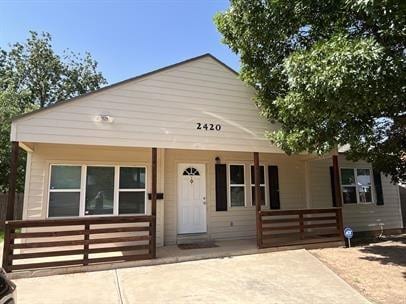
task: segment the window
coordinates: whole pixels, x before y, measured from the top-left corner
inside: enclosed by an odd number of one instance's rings
[[[260,168],[260,201],[261,205],[265,205],[266,204],[265,195],[266,191],[265,176],[265,167],[261,165]],[[254,166],[251,166],[251,205],[254,206],[255,206],[255,179]]]
[[[51,165],[50,174],[49,203],[48,217],[61,217],[95,215],[143,214],[146,214],[146,167],[140,167],[98,166],[74,165]]]
[[[114,167],[108,167],[88,166],[86,174],[86,187],[85,210],[85,215],[109,215],[113,214],[114,200]]]
[[[341,168],[341,186],[342,190],[343,202],[345,204],[368,203],[372,203],[371,180],[371,174],[370,169],[363,169],[345,168]]]
[[[146,177],[145,168],[135,167],[120,167],[119,192],[119,214],[134,214],[145,213],[146,189]]]
[[[245,165],[229,165],[229,194],[231,207],[245,207],[245,180],[244,175]]]
[[[367,203],[372,202],[371,181],[371,174],[369,169],[357,169],[357,182],[358,190],[359,202],[362,203]]]
[[[200,174],[198,170],[192,167],[188,167],[190,168],[185,169],[183,173],[184,176],[199,176]]]
[[[51,166],[51,176],[49,192],[49,208],[48,213],[50,217],[55,217],[78,216],[79,214],[81,187],[81,167],[77,166],[57,165],[59,166]]]

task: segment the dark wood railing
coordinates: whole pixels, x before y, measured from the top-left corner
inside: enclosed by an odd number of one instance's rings
[[[260,216],[259,235],[258,235],[260,247],[262,248],[283,246],[321,243],[343,241],[343,229],[341,208],[329,208],[327,209],[311,209],[289,210],[264,210],[259,212]]]
[[[109,216],[107,217],[95,217],[68,219],[27,220],[7,221],[5,227],[3,257],[3,268],[8,272],[31,269],[80,265],[85,266],[96,263],[130,261],[154,258],[155,245],[155,238],[153,226],[154,216]],[[97,254],[103,254],[96,257],[92,256]]]

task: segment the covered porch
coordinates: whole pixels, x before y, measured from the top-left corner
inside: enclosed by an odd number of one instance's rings
[[[274,210],[270,204],[271,195],[279,195],[279,185],[273,179],[268,188],[276,187],[267,191],[265,196],[260,192],[266,189],[262,169],[272,156],[256,152],[228,156],[227,152],[207,152],[201,151],[199,155],[184,159],[176,152],[159,155],[158,148],[144,148],[143,153],[149,153],[148,174],[148,205],[146,214],[140,215],[94,216],[70,218],[50,218],[46,215],[38,219],[26,218],[21,221],[12,221],[13,216],[10,210],[8,214],[10,221],[6,223],[5,244],[3,254],[3,266],[8,272],[35,269],[62,267],[85,267],[105,264],[130,263],[134,261],[159,259],[182,260],[185,255],[189,259],[214,255],[232,255],[232,251],[250,253],[256,253],[267,248],[271,250],[290,248],[303,248],[307,246],[336,246],[343,242],[342,229],[341,194],[337,185],[335,201],[336,207],[326,208],[307,208],[309,198],[303,197],[302,208],[279,208]],[[182,250],[178,248],[179,232],[173,242],[172,227],[177,225],[176,216],[170,215],[177,203],[177,184],[171,182],[173,177],[168,174],[168,169],[173,163],[173,168],[184,162],[205,164],[207,172],[207,205],[204,198],[204,207],[208,215],[207,230],[204,241],[213,242],[213,247]],[[221,194],[217,192],[216,175],[217,165],[224,163],[243,163],[242,158],[248,165],[252,160],[252,193],[247,190],[245,197],[253,196],[252,207],[236,208],[229,204],[225,207],[228,215],[219,209],[217,202]],[[19,146],[30,149],[27,145],[13,142],[10,182],[10,190],[15,189],[15,180]],[[240,228],[233,229],[233,223],[239,224],[240,217],[243,224],[247,216],[253,217],[250,221],[255,229],[254,239]],[[331,159],[334,173],[332,181],[339,183],[338,159],[335,154]],[[215,228],[219,221],[210,219],[214,214],[226,222],[231,220],[229,230]],[[165,247],[157,246],[157,218],[168,219],[158,225],[161,236],[160,245]],[[14,200],[13,191],[10,191],[9,205],[11,211]],[[192,155],[191,150],[184,155]],[[227,232],[231,235],[227,241]],[[52,154],[57,154],[59,147]],[[211,162],[205,160],[206,155]],[[133,160],[137,161],[136,153]],[[50,145],[47,150],[53,150]],[[74,149],[84,149],[79,146]],[[232,235],[227,231],[234,231]]]

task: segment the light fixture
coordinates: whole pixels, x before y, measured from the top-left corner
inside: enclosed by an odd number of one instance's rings
[[[216,164],[221,164],[221,160],[219,156],[218,155],[215,159]]]
[[[113,118],[110,115],[106,114],[101,114],[97,116],[96,117],[96,121],[99,122],[107,123],[111,123],[113,122]]]

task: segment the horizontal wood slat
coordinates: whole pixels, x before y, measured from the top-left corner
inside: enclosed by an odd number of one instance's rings
[[[300,226],[298,225],[293,225],[289,226],[283,226],[267,227],[263,227],[262,230],[265,231],[272,231],[289,230],[299,230],[300,228]]]
[[[319,214],[328,213],[336,213],[339,208],[329,208],[325,209],[310,209],[280,210],[264,210],[260,211],[261,215],[264,216],[271,216],[290,215],[298,215],[302,213],[303,214],[316,214],[321,213]]]
[[[68,230],[66,231],[59,231],[41,232],[19,233],[15,233],[11,235],[16,239],[21,238],[31,238],[54,237],[71,236],[80,235],[84,235],[86,230]],[[89,234],[117,233],[124,232],[148,231],[149,231],[149,226],[141,226],[139,227],[125,227],[103,228],[93,229],[89,230]]]
[[[116,262],[146,259],[152,258],[151,252],[152,240],[152,226],[154,222],[154,216],[108,216],[106,217],[97,217],[70,219],[58,219],[11,221],[7,221],[5,227],[8,243],[4,251],[3,266],[7,272],[21,270],[81,265],[85,266],[96,263]],[[31,231],[15,232],[20,228],[37,228],[40,227],[49,227],[52,231]],[[98,244],[116,244],[125,243],[118,246],[113,245],[101,247]],[[110,255],[115,252],[122,252],[121,256]],[[25,251],[16,253],[14,249],[21,249]],[[92,254],[103,254],[100,256],[88,256]],[[58,260],[46,259],[56,256]],[[29,259],[45,259],[41,261]],[[38,248],[42,251],[32,251]],[[73,228],[70,226],[77,226],[77,229]],[[35,242],[29,241],[34,238]],[[19,260],[18,264],[13,262]],[[70,237],[64,240],[63,237]],[[57,247],[62,247],[59,251]],[[54,240],[55,236],[59,239]],[[42,242],[41,238],[45,238]]]
[[[329,217],[306,217],[305,216],[304,221],[329,221],[334,220],[334,221],[336,220],[336,216],[331,216]]]
[[[6,224],[13,228],[36,227],[66,226],[84,225],[86,223],[91,225],[98,224],[108,224],[131,223],[147,222],[150,223],[152,222],[152,216],[99,216],[97,217],[89,217],[83,218],[83,217],[71,219],[55,219],[33,220],[20,220],[6,221]]]
[[[24,264],[12,265],[10,270],[20,270],[31,269],[46,268],[66,266],[82,265],[82,259],[77,260],[57,261],[48,262],[34,263]],[[118,256],[110,257],[96,258],[88,259],[88,263],[116,262],[119,261],[128,261],[141,260],[150,259],[149,254],[145,254],[141,255],[140,254],[136,255]]]
[[[144,254],[142,255],[127,255],[111,257],[101,258],[97,258],[89,259],[89,262],[92,263],[110,262],[117,261],[126,261],[143,260],[148,259],[150,258],[149,254]]]
[[[85,251],[82,249],[78,249],[76,250],[67,250],[55,251],[39,252],[31,253],[15,254],[10,257],[14,260],[21,259],[37,258],[50,257],[59,256],[78,255],[82,255]],[[123,246],[105,247],[89,249],[88,252],[89,254],[102,253],[122,251],[130,251],[145,250],[149,248],[149,245],[136,245],[132,246]]]
[[[84,235],[84,230],[69,230],[65,231],[60,231],[40,232],[19,233],[15,233],[11,236],[16,239],[23,238],[33,238],[50,237],[71,236],[80,235]]]
[[[141,236],[125,237],[105,238],[85,240],[75,240],[59,241],[27,243],[12,244],[11,247],[12,249],[33,248],[54,247],[67,246],[86,245],[95,244],[114,243],[127,242],[138,241],[149,240],[150,236],[149,235]]]
[[[298,220],[298,218],[286,218],[282,219],[266,219],[262,221],[263,224],[267,224],[282,223],[286,223],[297,222]]]
[[[322,242],[330,242],[343,241],[342,233],[341,208],[330,208],[328,209],[309,209],[287,210],[267,210],[259,211],[260,217],[260,238],[262,241],[260,248],[279,246],[286,246],[304,244],[312,244]],[[285,218],[282,216],[290,216]]]

